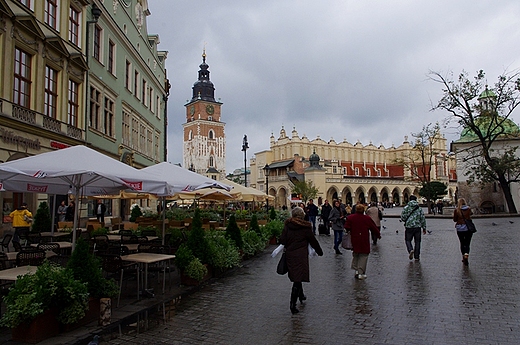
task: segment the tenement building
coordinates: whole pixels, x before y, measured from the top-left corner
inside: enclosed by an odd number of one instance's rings
[[[406,138],[400,146],[386,148],[382,145],[376,147],[371,143],[365,146],[359,141],[353,144],[347,141],[337,142],[333,139],[325,141],[319,137],[310,141],[306,136],[300,137],[294,127],[289,137],[282,126],[278,139],[271,135],[269,150],[257,152],[250,162],[252,186],[265,192],[268,185],[268,194],[275,196],[275,207],[289,206],[291,202],[291,191],[296,181],[312,181],[319,191],[317,203],[320,204],[325,200],[339,199],[346,204],[364,203],[373,201],[400,204],[406,203],[411,195],[419,195],[420,183],[409,170],[419,167],[401,163],[409,158],[414,145]],[[443,182],[447,185],[448,193],[445,198],[445,202],[452,202],[455,196],[457,175],[455,169],[455,160],[447,151],[446,139],[439,133],[434,143],[430,180]]]
[[[104,154],[139,168],[164,161],[166,157],[166,105],[169,89],[165,67],[166,52],[158,50],[159,36],[147,34],[146,20],[150,13],[146,0],[13,0],[0,2],[0,79],[0,161],[4,162],[75,145],[86,145]],[[34,212],[40,201],[51,201],[48,195],[25,193],[1,192],[0,199],[5,215],[25,201]],[[129,214],[128,207],[107,201],[107,215]],[[57,204],[68,199],[67,195],[57,196]]]

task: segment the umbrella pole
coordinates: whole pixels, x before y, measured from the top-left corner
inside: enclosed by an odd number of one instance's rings
[[[76,230],[78,226],[78,219],[80,204],[79,192],[79,188],[75,187],[75,198],[76,206],[74,210],[74,220],[73,225],[72,244],[72,253],[75,249],[76,241],[77,240],[76,235]]]
[[[161,197],[160,199],[162,212],[162,245],[165,245],[165,216],[166,210],[165,197]]]
[[[52,214],[51,231],[51,236],[55,235],[54,234],[55,220],[56,212],[54,212],[54,208],[56,208],[56,194],[54,194],[53,199],[53,210],[51,210]]]

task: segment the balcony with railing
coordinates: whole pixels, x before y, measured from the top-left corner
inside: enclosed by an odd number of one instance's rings
[[[27,108],[17,105],[5,100],[0,100],[0,116],[12,119],[25,124],[40,128],[40,129],[56,133],[77,140],[84,140],[84,135],[85,131],[82,129],[68,124]]]

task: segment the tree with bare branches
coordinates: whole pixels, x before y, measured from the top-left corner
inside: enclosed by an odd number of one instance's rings
[[[430,71],[429,75],[430,79],[442,85],[443,96],[437,103],[432,105],[432,110],[443,110],[449,113],[447,118],[448,122],[455,122],[462,128],[461,139],[468,143],[464,149],[464,161],[468,183],[479,182],[483,184],[491,182],[499,182],[509,213],[517,213],[511,190],[511,183],[520,182],[520,162],[518,146],[511,145],[510,142],[519,142],[520,134],[518,127],[511,119],[511,115],[520,103],[520,72],[506,73],[499,76],[497,82],[490,88],[486,84],[485,73],[481,70],[471,79],[465,70],[459,75],[457,80],[453,80],[453,74],[444,75],[438,72]]]

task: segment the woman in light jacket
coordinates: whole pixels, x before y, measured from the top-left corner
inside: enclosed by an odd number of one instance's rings
[[[471,219],[472,212],[470,207],[466,204],[466,200],[463,198],[458,199],[457,207],[454,212],[453,217],[454,223],[455,221],[455,226],[460,243],[460,247],[462,255],[462,261],[465,265],[469,265],[469,261],[468,261],[470,249],[470,245],[473,233],[469,231],[464,220]]]

